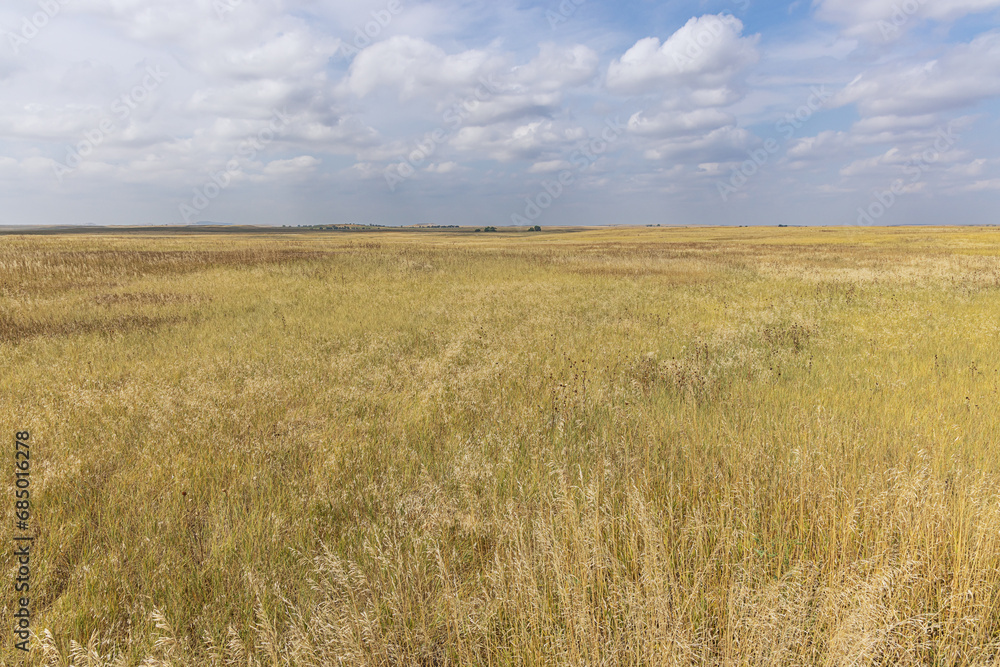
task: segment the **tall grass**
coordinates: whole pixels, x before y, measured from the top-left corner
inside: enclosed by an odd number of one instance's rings
[[[532,234],[395,233],[192,236],[91,235],[0,237],[0,430],[33,432],[33,665],[307,665],[993,664],[1000,654],[1000,319],[1000,233],[992,229],[911,230],[602,230]],[[0,628],[12,628],[13,587],[4,584]],[[7,665],[22,658],[5,639],[0,658]],[[12,520],[0,527],[0,540],[11,544]]]

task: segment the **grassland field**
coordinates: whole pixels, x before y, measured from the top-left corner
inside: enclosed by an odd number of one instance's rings
[[[608,229],[479,234],[451,231],[344,233],[84,233],[0,236],[0,432],[4,443],[0,665],[22,664],[14,643],[14,433],[31,430],[32,665],[987,665],[1000,660],[1000,228]]]

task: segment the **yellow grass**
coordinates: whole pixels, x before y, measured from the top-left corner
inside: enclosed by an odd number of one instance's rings
[[[32,563],[33,665],[702,665],[991,664],[1000,657],[1000,229],[914,229],[631,229],[490,234],[450,233],[0,236],[0,427],[11,471],[15,431],[31,429],[34,553]],[[13,476],[5,476],[0,664],[13,665]]]

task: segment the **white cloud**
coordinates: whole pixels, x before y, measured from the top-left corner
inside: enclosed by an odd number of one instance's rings
[[[978,180],[971,183],[960,186],[960,191],[969,192],[994,191],[1000,191],[1000,178],[995,178],[989,179]]]
[[[900,167],[912,159],[912,156],[906,155],[898,148],[894,147],[882,154],[873,157],[856,160],[841,169],[840,174],[847,177],[854,176],[868,176],[885,173],[885,167]]]
[[[446,54],[444,50],[422,39],[405,36],[395,36],[366,48],[356,56],[351,66],[347,84],[351,92],[360,97],[364,97],[382,87],[397,89],[401,100],[408,100],[420,95],[433,95],[472,87],[479,84],[479,78],[486,74],[489,65],[496,66],[495,59],[484,51],[472,49],[453,55]]]
[[[439,174],[447,174],[455,172],[461,169],[460,165],[453,161],[449,161],[430,165],[424,170],[430,173]]]
[[[700,135],[679,137],[657,142],[647,147],[644,152],[644,157],[651,160],[660,161],[682,162],[696,164],[707,162],[724,162],[736,159],[746,159],[746,150],[752,145],[752,135],[745,129],[732,126],[725,126]]]
[[[583,128],[562,126],[549,120],[539,120],[523,124],[503,123],[486,127],[478,126],[462,128],[450,142],[451,147],[459,151],[487,157],[503,162],[518,160],[536,160],[542,156],[553,160],[555,155],[587,135]]]
[[[528,173],[537,174],[549,173],[569,169],[573,166],[566,160],[556,159],[558,160],[551,160],[534,163],[528,170]]]
[[[599,56],[591,49],[582,45],[576,45],[566,48],[561,48],[549,43],[541,44],[539,55],[526,65],[514,67],[509,78],[516,86],[533,91],[558,91],[568,87],[584,84],[593,78],[597,70]]]
[[[635,113],[630,119],[628,125],[629,131],[637,135],[662,137],[677,136],[683,136],[700,133],[726,126],[736,124],[736,119],[732,115],[713,108],[706,108],[686,112],[674,111],[661,112],[652,117],[648,117],[644,112]]]
[[[186,111],[212,114],[218,117],[232,117],[247,118],[271,115],[276,107],[280,109],[287,106],[294,98],[299,86],[293,81],[279,78],[273,79],[263,77],[254,81],[242,82],[235,85],[222,85],[217,81],[212,81],[207,88],[196,91],[191,97],[186,106]]]
[[[472,50],[449,55],[442,49],[424,40],[405,36],[396,36],[365,49],[354,59],[343,87],[362,99],[381,89],[396,92],[402,101],[418,99],[437,101],[436,107],[449,119],[459,117],[462,125],[490,125],[532,116],[553,116],[562,104],[564,91],[586,84],[595,77],[599,56],[591,49],[581,45],[560,47],[550,44],[542,44],[537,55],[526,64],[511,67],[511,54]]]
[[[262,174],[269,176],[296,176],[312,172],[321,164],[321,160],[309,155],[304,155],[289,159],[271,161],[264,168]]]
[[[926,114],[911,116],[904,116],[889,114],[864,118],[855,123],[852,129],[855,133],[866,135],[874,135],[881,136],[888,132],[895,133],[906,130],[925,130],[941,123],[940,118],[933,114]]]
[[[954,21],[967,15],[1000,9],[1000,0],[819,0],[817,14],[819,18],[843,26],[847,35],[879,40],[891,40],[900,36],[913,27],[922,19],[930,19],[941,22]]]
[[[693,18],[661,44],[657,37],[642,38],[620,58],[611,62],[607,76],[607,87],[614,92],[632,94],[660,91],[669,86],[684,86],[696,89],[716,89],[726,86],[735,75],[759,59],[756,47],[758,37],[741,37],[743,23],[732,16],[721,14]]]
[[[271,36],[266,42],[242,48],[229,47],[218,52],[211,62],[217,69],[218,73],[235,78],[250,79],[281,77],[285,78],[304,76],[311,77],[322,71],[327,61],[336,51],[339,45],[337,41],[327,38],[317,38],[308,29],[293,28]]]
[[[836,106],[856,104],[860,112],[867,116],[921,116],[935,112],[965,107],[1000,95],[1000,33],[991,32],[975,38],[971,43],[954,46],[938,59],[928,61],[894,63],[866,73],[859,77],[834,97],[831,103]]]
[[[954,164],[947,169],[947,174],[952,177],[963,179],[967,179],[982,176],[987,166],[992,163],[995,164],[995,160],[991,161],[984,158],[979,158],[967,163],[960,163]]]
[[[489,125],[508,120],[514,120],[529,116],[553,116],[559,109],[563,98],[561,94],[557,92],[514,94],[499,92],[488,96],[483,100],[470,101],[466,108],[463,124],[470,125]]]
[[[760,36],[742,37],[743,24],[732,16],[721,14],[692,18],[662,43],[655,37],[641,39],[619,59],[610,63],[606,83],[611,92],[653,94],[659,99],[653,108],[633,113],[628,122],[628,131],[633,139],[630,145],[648,160],[681,163],[689,165],[724,163],[742,156],[753,141],[751,132],[739,127],[736,115],[722,110],[742,100],[743,74],[760,58],[756,46]]]

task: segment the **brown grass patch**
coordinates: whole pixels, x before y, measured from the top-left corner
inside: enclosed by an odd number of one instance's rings
[[[150,316],[133,314],[117,316],[98,320],[77,320],[59,321],[20,318],[13,318],[9,316],[0,316],[0,342],[14,344],[38,337],[65,337],[95,333],[111,336],[118,335],[134,331],[153,331],[161,327],[182,321],[184,318],[177,316]]]
[[[199,303],[212,300],[209,298],[191,294],[144,292],[129,292],[127,293],[111,293],[101,294],[94,297],[94,302],[100,305],[108,306],[121,305],[145,305],[158,306],[174,304],[186,304]]]

